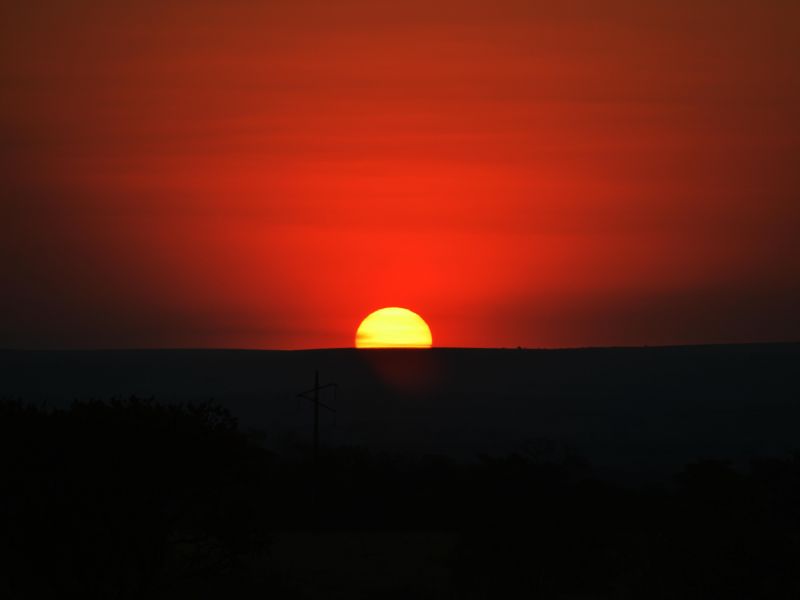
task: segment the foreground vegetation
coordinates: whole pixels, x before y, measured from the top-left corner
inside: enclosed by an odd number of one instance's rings
[[[795,456],[755,461],[743,471],[722,462],[706,461],[688,464],[669,487],[634,487],[601,480],[584,462],[551,444],[539,443],[523,454],[458,463],[436,457],[411,458],[376,455],[360,448],[327,449],[317,465],[272,454],[243,432],[229,413],[214,404],[177,406],[135,399],[120,401],[75,403],[67,410],[47,410],[16,402],[0,403],[0,547],[2,570],[0,593],[4,598],[62,597],[107,598],[245,597],[256,593],[281,598],[343,597],[554,598],[800,598],[800,572],[795,568],[800,549],[800,462]],[[398,540],[397,532],[438,532],[442,535],[413,543],[438,546],[421,561],[389,553],[387,558],[420,573],[364,591],[358,580],[370,575],[358,566],[348,576],[343,549],[352,538]],[[317,545],[332,549],[330,561],[342,575],[334,581],[318,581],[326,576],[305,561]],[[301,541],[301,553],[287,560],[290,536]],[[438,560],[432,572],[419,566]]]

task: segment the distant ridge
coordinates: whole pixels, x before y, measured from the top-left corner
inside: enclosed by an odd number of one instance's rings
[[[342,351],[365,352],[403,352],[456,351],[521,351],[562,351],[607,350],[685,349],[698,348],[799,346],[800,340],[773,341],[735,342],[736,343],[720,342],[674,344],[614,345],[546,347],[526,346],[502,346],[498,347],[466,346],[435,346],[431,348],[379,348],[359,349],[351,346],[310,348],[253,348],[231,347],[141,347],[54,348],[33,348],[11,347],[0,348],[0,352],[157,352],[161,351],[172,352],[315,352]]]
[[[230,409],[245,429],[260,431],[267,444],[276,449],[301,446],[309,441],[309,408],[295,399],[297,393],[310,388],[316,370],[324,380],[339,383],[336,414],[325,415],[321,433],[323,445],[353,445],[399,453],[442,454],[469,461],[480,454],[519,452],[533,441],[544,439],[566,444],[600,467],[638,475],[658,473],[702,456],[739,460],[800,450],[796,424],[800,422],[800,343],[769,343],[558,349],[514,349],[437,348],[420,350],[315,349],[311,350],[174,349],[49,351],[45,350],[0,351],[0,397],[21,399],[49,406],[62,406],[77,398],[152,397],[165,402],[217,401]]]

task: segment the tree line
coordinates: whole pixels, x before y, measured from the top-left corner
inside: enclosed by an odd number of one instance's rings
[[[256,438],[239,429],[236,419],[218,404],[164,404],[151,399],[75,402],[66,409],[48,409],[17,401],[0,401],[0,593],[5,598],[81,596],[85,598],[234,597],[258,593],[303,598],[302,590],[258,574],[254,557],[269,561],[275,531],[447,531],[458,541],[448,559],[452,598],[715,598],[800,598],[800,460],[795,456],[755,460],[744,470],[722,461],[698,461],[686,466],[669,486],[627,486],[600,478],[586,461],[545,442],[518,454],[459,462],[436,456],[393,456],[347,447],[325,449],[318,464],[269,452]]]

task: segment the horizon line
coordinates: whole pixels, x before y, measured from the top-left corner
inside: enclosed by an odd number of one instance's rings
[[[644,349],[694,348],[731,346],[761,346],[794,345],[800,344],[800,340],[781,340],[777,341],[717,342],[648,344],[587,345],[583,346],[434,346],[426,348],[412,347],[357,348],[353,346],[302,348],[261,348],[239,347],[202,347],[180,346],[124,347],[48,347],[36,348],[14,347],[0,348],[0,352],[168,352],[184,351],[211,352],[276,352],[289,353],[347,351],[360,352],[411,351],[424,352],[440,350],[517,351],[554,351],[587,350]]]

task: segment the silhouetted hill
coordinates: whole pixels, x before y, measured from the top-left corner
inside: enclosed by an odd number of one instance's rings
[[[645,597],[684,599],[729,598],[791,600],[800,596],[800,460],[796,457],[754,460],[740,470],[722,461],[695,461],[682,467],[672,486],[623,485],[597,477],[586,463],[570,454],[544,456],[536,452],[460,462],[440,457],[393,456],[355,447],[327,448],[317,463],[270,453],[241,431],[228,411],[212,403],[168,404],[132,398],[127,400],[75,402],[65,409],[42,409],[19,402],[0,401],[0,598],[21,598],[292,598],[299,599],[442,598],[637,599]]]
[[[748,459],[755,456],[780,454],[797,448],[800,417],[800,344],[756,344],[715,346],[546,350],[458,349],[357,351],[353,349],[302,351],[156,350],[126,351],[5,351],[0,354],[0,395],[42,405],[63,406],[73,398],[152,397],[165,402],[216,400],[233,412],[244,429],[260,430],[268,447],[301,452],[310,439],[311,406],[295,394],[312,387],[314,371],[319,369],[322,382],[338,382],[339,397],[323,396],[338,412],[322,414],[322,441],[327,446],[354,445],[417,455],[432,453],[472,460],[480,454],[498,454],[563,444],[601,468],[641,477],[663,473],[696,458]]]

